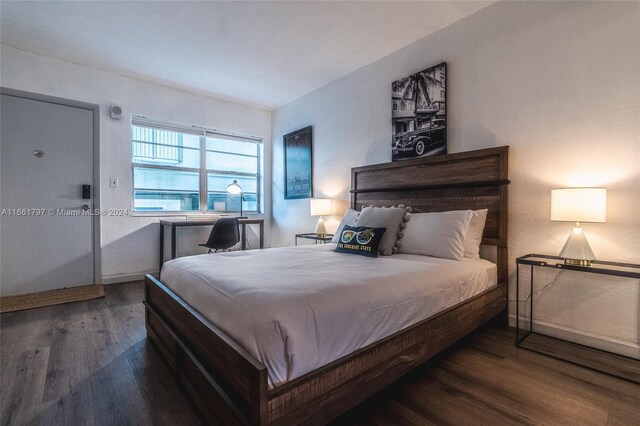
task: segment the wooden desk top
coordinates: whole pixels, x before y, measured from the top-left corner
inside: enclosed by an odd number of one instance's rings
[[[160,219],[160,226],[172,226],[176,227],[195,226],[201,226],[212,225],[216,223],[219,217],[215,218],[207,219]],[[254,224],[258,224],[262,225],[264,222],[264,218],[243,218],[237,220],[240,225]]]

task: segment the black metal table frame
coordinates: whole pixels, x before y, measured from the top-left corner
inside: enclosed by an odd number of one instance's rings
[[[177,221],[167,220],[160,220],[160,237],[159,260],[159,268],[161,269],[164,262],[164,230],[165,226],[170,226],[171,250],[170,259],[175,259],[177,254],[176,239],[176,228],[180,227],[201,226],[211,226],[215,223],[216,219],[208,220],[201,220],[196,219],[192,220],[181,220]],[[259,239],[260,249],[264,249],[264,219],[238,219],[241,230],[241,249],[246,250],[246,225],[258,224],[260,229],[259,232]]]
[[[516,258],[516,346],[525,349],[537,352],[535,349],[521,346],[522,342],[533,333],[533,308],[534,276],[534,267],[544,267],[562,270],[569,270],[606,275],[618,276],[630,278],[636,278],[640,279],[640,265],[636,264],[614,262],[602,261],[592,261],[592,266],[585,266],[571,265],[562,263],[550,264],[549,262],[530,259],[533,258],[539,258],[553,260],[562,260],[562,258],[555,256],[535,254],[530,254]],[[520,265],[530,265],[529,306],[529,327],[525,334],[521,336],[520,319]],[[607,266],[616,266],[630,268],[637,268],[637,272],[611,269],[599,267],[600,265]],[[593,370],[600,371],[610,375],[607,371],[586,367]],[[612,354],[612,352],[588,347],[592,349]],[[553,337],[556,339],[566,341],[566,340]],[[549,356],[549,354],[542,352],[544,354]]]
[[[332,234],[327,234],[323,237],[316,235],[318,234],[312,233],[301,233],[295,235],[295,246],[298,246],[298,238],[308,239],[313,240],[317,245],[318,241],[320,241],[326,244],[326,243],[330,242],[334,235]]]

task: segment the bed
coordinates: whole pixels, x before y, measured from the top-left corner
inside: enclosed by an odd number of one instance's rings
[[[408,205],[421,212],[487,208],[489,212],[481,243],[493,249],[494,264],[484,260],[459,262],[453,270],[447,261],[414,255],[397,255],[372,259],[333,253],[327,245],[183,258],[168,262],[162,272],[162,281],[147,275],[145,282],[146,323],[148,336],[163,356],[183,391],[191,398],[205,422],[225,424],[323,424],[335,418],[493,318],[506,312],[508,147],[503,147],[361,167],[352,169],[351,207]],[[351,267],[359,268],[371,287],[365,303],[357,303],[363,297],[348,280],[321,280],[319,270],[328,266],[347,271]],[[342,313],[348,311],[361,321],[346,321]],[[322,306],[335,308],[334,314],[320,314]],[[427,287],[417,278],[426,274],[431,277]],[[407,303],[421,294],[420,303]],[[285,267],[294,272],[277,275]],[[244,276],[242,284],[233,280]],[[376,321],[367,320],[374,312]],[[281,278],[269,281],[268,275]],[[309,286],[298,285],[304,279]]]

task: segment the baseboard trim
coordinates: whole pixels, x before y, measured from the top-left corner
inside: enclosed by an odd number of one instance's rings
[[[128,274],[123,274],[107,276],[103,276],[102,281],[103,284],[113,284],[125,282],[143,280],[146,274],[157,274],[159,271],[149,271],[145,272],[141,272]]]
[[[534,330],[538,333],[580,344],[611,352],[640,360],[640,344],[628,341],[617,339],[567,327],[542,321],[534,320]],[[527,329],[529,325],[528,319],[520,318],[520,328]],[[509,325],[515,328],[516,319],[514,314],[509,314]]]

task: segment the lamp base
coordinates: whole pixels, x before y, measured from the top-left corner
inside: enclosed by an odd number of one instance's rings
[[[560,257],[564,258],[564,263],[569,265],[584,266],[591,266],[591,261],[596,259],[594,254],[579,223],[576,223],[576,226],[571,233],[559,255]]]
[[[588,267],[592,266],[591,265],[591,260],[585,259],[575,259],[565,258],[564,261],[565,264],[570,265]]]
[[[324,217],[320,216],[317,223],[315,231],[315,234],[319,237],[325,237],[327,233],[323,218]]]

